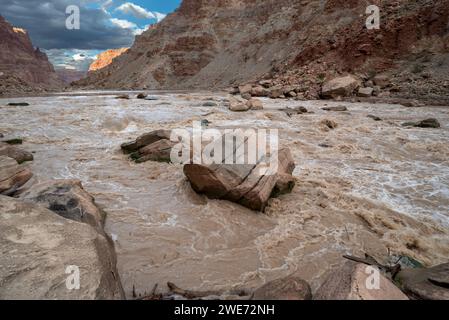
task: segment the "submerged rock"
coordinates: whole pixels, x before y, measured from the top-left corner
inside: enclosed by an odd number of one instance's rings
[[[440,128],[441,126],[437,119],[432,118],[430,119],[426,119],[421,121],[413,122],[406,122],[401,125],[405,127],[410,127],[429,128]]]
[[[207,107],[215,107],[219,105],[215,102],[211,101],[208,101],[204,103],[203,102],[202,106]]]
[[[115,98],[116,99],[127,99],[125,100],[130,99],[129,95],[126,94],[124,94],[126,95],[120,95]]]
[[[14,138],[12,139],[5,140],[1,141],[3,142],[10,145],[19,145],[23,144],[23,139],[19,138]]]
[[[311,289],[308,283],[300,278],[295,276],[289,276],[284,278],[275,280],[267,283],[261,287],[255,290],[253,296],[253,300],[311,300],[312,296]]]
[[[100,209],[96,205],[93,197],[84,190],[80,180],[54,180],[35,185],[20,196],[23,200],[40,204],[59,215],[65,218],[72,220],[89,224],[100,232],[102,232],[105,218],[105,213]]]
[[[348,110],[346,106],[336,106],[334,107],[323,107],[322,110],[326,111],[330,111],[341,112],[346,111]]]
[[[409,297],[413,299],[436,300],[449,300],[449,263],[448,263],[429,268],[422,268],[406,269],[402,270],[396,275],[395,280]]]
[[[28,168],[18,165],[16,161],[10,157],[0,156],[0,194],[9,196],[12,195],[29,180],[30,180],[33,174],[31,172]]]
[[[29,106],[29,103],[24,102],[21,102],[17,103],[8,103],[8,106]]]
[[[367,117],[373,119],[375,121],[381,121],[383,120],[379,117],[374,115],[367,115]]]
[[[0,195],[0,252],[5,253],[0,255],[0,299],[72,299],[77,300],[84,299],[88,300],[101,299],[123,299],[124,295],[116,267],[116,258],[109,240],[89,225],[64,218],[39,205],[25,202]],[[79,271],[79,290],[75,278]]]
[[[408,300],[407,296],[389,280],[380,273],[379,286],[377,289],[369,278],[372,274],[370,267],[364,264],[347,261],[340,269],[333,271],[317,291],[314,295],[313,300]],[[366,284],[373,285],[371,288]]]
[[[14,159],[20,164],[27,161],[32,161],[34,158],[32,153],[26,151],[12,145],[7,144],[2,142],[0,142],[0,156],[6,156]]]

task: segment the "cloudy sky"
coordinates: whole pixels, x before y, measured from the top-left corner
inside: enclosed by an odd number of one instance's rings
[[[169,13],[174,11],[179,5],[182,0],[132,0],[128,1],[120,0],[0,0],[0,14],[15,26],[25,28],[29,33],[34,45],[41,48],[45,51],[56,68],[65,68],[81,70],[86,70],[97,54],[108,49],[132,46],[135,35],[142,33],[149,25],[160,21]],[[77,5],[80,9],[80,30],[67,30],[66,25],[66,8],[71,5]]]

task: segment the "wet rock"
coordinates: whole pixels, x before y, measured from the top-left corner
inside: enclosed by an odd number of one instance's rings
[[[31,171],[28,168],[18,165],[16,161],[10,157],[0,156],[0,194],[5,195],[11,196],[12,195],[29,180],[31,179],[32,175]]]
[[[29,106],[29,103],[23,102],[20,102],[16,103],[8,103],[8,106]]]
[[[366,87],[364,88],[359,88],[358,92],[358,96],[361,97],[371,97],[373,95],[374,89],[371,87]]]
[[[137,99],[143,99],[147,98],[147,95],[143,93],[139,93],[137,96]]]
[[[254,291],[253,300],[311,300],[312,298],[311,288],[307,282],[298,277],[292,276],[284,278],[275,280],[267,283]]]
[[[251,98],[251,99],[247,101],[246,105],[252,110],[263,110],[263,104],[260,100],[255,98]]]
[[[326,107],[322,108],[322,110],[326,111],[343,112],[348,110],[347,107],[343,106],[336,106],[334,107]]]
[[[66,219],[47,209],[42,206],[7,197],[0,196],[0,251],[7,254],[0,254],[0,299],[35,299],[39,300],[64,299],[85,300],[106,299],[123,299],[124,296],[116,266],[116,258],[110,241],[103,235],[87,224]],[[77,269],[80,273],[79,290],[69,290],[66,284],[73,285],[75,281],[70,281],[70,274],[74,275]]]
[[[10,145],[19,145],[23,144],[23,139],[19,138],[15,138],[13,139],[5,140],[1,141],[3,142]]]
[[[215,102],[211,101],[208,101],[204,103],[203,102],[202,106],[207,107],[215,107],[219,105]]]
[[[203,194],[212,199],[223,199],[238,203],[253,210],[264,211],[268,201],[272,195],[277,183],[281,179],[286,182],[285,175],[291,175],[294,169],[295,165],[289,149],[283,149],[277,154],[263,162],[269,163],[276,160],[278,161],[277,171],[268,174],[262,170],[267,165],[261,162],[257,164],[214,164],[209,166],[197,164],[186,164],[184,167],[184,173],[190,182],[193,189],[198,193]],[[285,191],[291,187],[291,179],[287,184],[287,188],[278,185],[279,189]]]
[[[331,98],[344,97],[351,96],[356,89],[360,86],[360,82],[352,75],[348,75],[348,76],[336,78],[331,80],[324,83],[322,87],[322,96],[325,98]]]
[[[93,197],[85,191],[80,180],[54,180],[36,185],[22,194],[20,198],[27,202],[32,202],[42,205],[48,209],[65,218],[76,221],[86,223],[95,228],[98,232],[102,232],[105,218],[105,213],[100,209],[96,205]]]
[[[170,161],[171,149],[177,144],[167,139],[162,139],[151,144],[141,148],[137,151],[131,154],[130,157],[132,159],[137,163],[142,163],[148,161],[166,162],[169,163]]]
[[[296,115],[308,113],[308,111],[305,107],[301,106],[296,107],[283,109],[281,110],[283,111],[290,117],[294,115]]]
[[[338,125],[335,121],[327,119],[323,119],[320,123],[323,127],[330,129],[332,129],[332,130],[337,128],[338,126]]]
[[[159,98],[154,96],[147,96],[147,97],[143,99],[145,100],[151,101],[155,101],[159,100]]]
[[[415,108],[422,107],[422,104],[417,100],[407,100],[409,101],[404,101],[400,103],[405,107],[411,108]]]
[[[32,161],[34,157],[33,157],[32,153],[26,151],[12,145],[9,145],[5,143],[0,142],[0,156],[6,156],[14,159],[20,164],[27,161]]]
[[[129,95],[126,94],[124,94],[126,95],[120,95],[115,98],[116,99],[127,99],[125,100],[130,99]]]
[[[136,140],[129,142],[121,144],[121,148],[125,153],[129,153],[134,152],[141,148],[163,139],[170,139],[171,131],[169,130],[157,130],[139,136]]]
[[[367,115],[367,117],[373,119],[375,121],[381,121],[383,120],[379,117],[374,115]]]
[[[440,128],[441,126],[437,119],[431,118],[430,119],[426,119],[421,121],[415,122],[406,122],[402,124],[402,126],[406,127],[410,127],[429,128]]]
[[[249,110],[249,108],[245,100],[236,98],[231,98],[229,104],[229,110],[235,112],[244,112]]]
[[[368,265],[348,261],[340,269],[333,271],[313,296],[313,300],[408,300],[407,296],[398,289],[392,282],[379,273],[379,288],[371,287],[372,283],[369,278],[372,274],[372,272]]]
[[[412,299],[435,300],[449,300],[449,263],[448,263],[429,268],[425,268],[405,269],[400,271],[395,277],[395,281],[398,282],[402,290]]]

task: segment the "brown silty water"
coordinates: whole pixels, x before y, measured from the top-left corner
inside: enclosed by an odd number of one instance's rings
[[[362,255],[365,251],[382,261],[390,254],[404,254],[430,265],[448,261],[449,251],[449,107],[406,108],[398,105],[312,101],[263,100],[266,110],[232,113],[222,104],[227,95],[207,93],[154,93],[158,100],[118,100],[109,92],[92,92],[20,99],[0,99],[1,132],[8,137],[24,137],[24,149],[35,152],[35,159],[30,165],[35,175],[32,183],[52,179],[76,178],[81,180],[85,188],[107,213],[106,230],[114,240],[118,259],[118,267],[127,296],[131,299],[134,286],[137,294],[149,293],[157,282],[160,291],[166,291],[165,282],[170,281],[185,289],[208,290],[251,289],[273,279],[295,273],[311,283],[313,289],[317,288],[331,270],[343,263],[342,254]],[[182,165],[151,162],[135,165],[120,150],[120,144],[155,129],[190,128],[193,120],[210,120],[210,126],[279,129],[280,145],[290,147],[297,166],[294,172],[297,182],[292,193],[271,200],[265,214],[257,213],[227,201],[211,200],[192,191],[182,172]],[[436,117],[443,124],[441,129],[403,128],[401,122]],[[289,117],[279,108],[305,106],[311,113]],[[325,112],[322,106],[343,105],[348,107],[348,112]],[[29,101],[29,107],[8,107],[7,102]],[[322,120],[333,120],[337,125],[336,129],[329,129]],[[217,101],[217,107],[202,107],[206,100]],[[378,122],[368,118],[369,113],[384,119]]]

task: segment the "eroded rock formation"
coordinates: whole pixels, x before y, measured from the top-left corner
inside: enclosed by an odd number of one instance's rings
[[[126,52],[130,48],[121,48],[117,49],[111,49],[103,52],[99,54],[96,60],[91,64],[89,68],[89,72],[91,72],[99,70],[104,68],[112,63],[115,58],[121,55]]]

